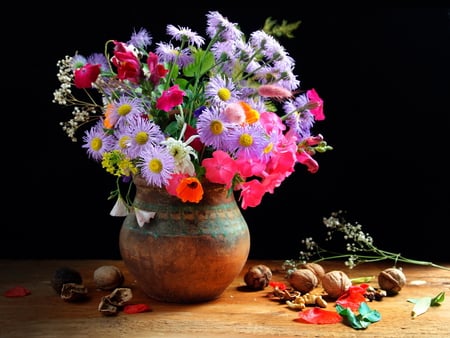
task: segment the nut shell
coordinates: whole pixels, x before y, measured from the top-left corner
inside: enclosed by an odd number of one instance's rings
[[[60,295],[64,284],[68,283],[81,284],[82,284],[82,278],[80,272],[70,267],[61,267],[55,270],[51,280],[51,284],[54,290]]]
[[[268,286],[270,281],[272,278],[272,273],[269,267],[262,265],[258,265],[250,267],[247,272],[244,276],[244,280],[247,286],[252,289],[257,290],[261,290]]]
[[[402,288],[406,285],[406,277],[403,272],[403,271],[397,268],[389,268],[380,272],[378,276],[378,283],[380,288],[386,291],[389,295],[394,295],[400,292]]]
[[[322,286],[324,290],[330,298],[337,299],[345,292],[349,289],[352,284],[350,279],[347,274],[342,271],[338,270],[333,270],[335,271],[330,271],[325,274],[322,279]]]
[[[93,278],[96,285],[97,289],[104,290],[112,290],[121,286],[124,282],[124,278],[123,274],[120,269],[115,266],[110,265],[106,265],[98,268],[94,271]]]
[[[319,280],[314,272],[311,269],[304,268],[300,269],[295,269],[291,270],[288,274],[287,279],[293,288],[299,291],[303,294],[307,293],[313,290],[319,284]]]

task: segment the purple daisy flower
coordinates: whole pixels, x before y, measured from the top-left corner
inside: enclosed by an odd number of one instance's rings
[[[115,140],[114,136],[105,133],[103,126],[103,120],[99,120],[91,129],[85,131],[83,138],[83,142],[82,148],[86,148],[89,157],[96,161],[101,161],[104,153],[112,150],[115,144]]]
[[[175,168],[175,161],[173,156],[169,153],[168,148],[164,147],[160,145],[149,145],[141,152],[141,160],[138,165],[141,174],[149,185],[160,187],[165,186],[173,173]]]
[[[165,139],[164,135],[161,130],[159,125],[156,124],[152,121],[146,118],[141,118],[140,117],[130,120],[126,132],[131,138],[131,141],[129,146],[128,153],[131,158],[137,158],[141,156],[141,152],[149,145],[154,145],[159,143]]]
[[[210,146],[216,149],[221,150],[227,151],[229,149],[228,144],[229,146],[228,132],[232,125],[228,122],[226,122],[225,118],[221,112],[217,107],[206,107],[202,112],[198,118],[196,126],[197,126],[197,131],[203,144]]]
[[[260,158],[264,153],[265,148],[269,145],[269,138],[265,131],[259,123],[245,125],[239,128],[231,129],[229,136],[230,148],[234,150],[236,157],[245,159],[249,159]]]

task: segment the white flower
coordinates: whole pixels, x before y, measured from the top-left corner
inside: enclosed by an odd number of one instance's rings
[[[115,216],[119,217],[126,216],[129,214],[129,210],[126,204],[123,199],[119,196],[117,199],[115,204],[112,209],[110,213],[111,216]]]
[[[143,227],[144,224],[149,222],[150,220],[151,219],[155,217],[156,213],[157,212],[152,212],[143,210],[136,208],[134,208],[134,209],[138,223],[140,227]]]

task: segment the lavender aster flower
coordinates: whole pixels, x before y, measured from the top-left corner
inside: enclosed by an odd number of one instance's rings
[[[224,120],[226,119],[216,107],[208,107],[203,110],[201,114],[198,118],[197,125],[197,130],[201,140],[205,145],[214,147],[216,149],[225,150],[229,149],[229,139],[227,138],[227,134],[228,130],[232,125]]]
[[[136,32],[136,31],[133,32],[131,37],[128,43],[134,46],[139,49],[144,49],[152,44],[152,37],[148,31],[144,28],[140,28],[140,30]]]
[[[165,138],[159,126],[152,121],[145,118],[136,118],[130,122],[127,131],[131,138],[131,142],[129,148],[128,153],[131,158],[136,158],[140,157],[142,151],[149,145],[154,145],[158,144],[165,139]]]
[[[268,144],[268,139],[267,135],[264,130],[259,123],[254,123],[256,124],[245,125],[241,128],[235,128],[230,131],[229,136],[230,145],[231,149],[235,149],[235,153],[238,158],[245,159],[259,158],[263,155],[264,151]]]
[[[105,133],[103,127],[103,121],[99,120],[94,127],[90,129],[85,131],[85,135],[83,137],[83,143],[82,148],[87,149],[88,156],[94,160],[99,161],[102,159],[103,153],[110,151],[113,147],[115,142],[114,138],[112,136]]]
[[[185,27],[178,27],[178,28],[173,25],[168,25],[167,28],[167,34],[173,37],[176,41],[186,42],[190,45],[194,45],[198,48],[200,48],[204,43],[204,38],[200,36],[189,28]]]
[[[141,152],[141,156],[142,160],[138,166],[140,168],[141,174],[149,184],[159,187],[166,185],[171,176],[173,171],[175,167],[175,161],[169,152],[167,148],[160,145],[149,145]]]

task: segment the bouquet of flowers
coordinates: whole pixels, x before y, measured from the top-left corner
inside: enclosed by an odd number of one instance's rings
[[[325,141],[322,135],[311,133],[315,122],[324,120],[323,103],[315,89],[301,90],[299,81],[294,73],[295,62],[273,35],[259,29],[246,37],[237,24],[231,22],[216,10],[206,14],[206,38],[186,27],[168,25],[166,30],[170,41],[153,44],[151,34],[144,28],[133,32],[128,42],[112,40],[106,42],[104,52],[86,56],[76,53],[57,62],[60,87],[54,91],[54,103],[73,107],[71,119],[61,123],[62,128],[72,141],[77,141],[77,131],[84,130],[82,145],[91,159],[98,162],[108,172],[117,177],[117,185],[110,195],[117,201],[111,214],[124,216],[131,210],[130,190],[133,175],[141,175],[149,185],[163,188],[186,203],[198,203],[203,197],[203,184],[208,181],[222,185],[232,193],[237,191],[242,209],[259,205],[265,193],[272,193],[294,171],[297,163],[304,164],[309,172],[316,173],[319,166],[313,155],[332,149]]]

